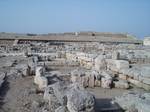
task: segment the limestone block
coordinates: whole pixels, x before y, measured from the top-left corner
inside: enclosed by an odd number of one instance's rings
[[[120,79],[127,80],[128,76],[123,74],[120,74],[118,75]]]
[[[39,80],[38,84],[40,89],[46,88],[48,85],[48,81],[46,77],[39,77],[38,82]]]
[[[29,76],[30,74],[30,67],[26,64],[18,64],[15,68],[20,71],[21,71],[23,76]]]
[[[34,79],[34,83],[38,85],[39,89],[42,89],[48,86],[48,81],[46,77],[40,76],[35,76]]]
[[[61,104],[61,106],[66,107],[69,112],[94,112],[95,102],[95,98],[92,94],[85,90],[84,89],[84,88],[75,83],[70,85],[65,83],[66,82],[60,82],[56,83],[46,88],[51,88],[49,89],[45,89],[48,91],[44,91],[48,93],[44,93],[45,98],[50,100],[52,100],[48,97],[52,95],[46,95],[48,94],[52,94],[56,97],[59,104]],[[58,109],[58,110],[62,110],[62,112],[63,112],[64,109],[60,108],[62,109]]]
[[[122,96],[116,97],[114,102],[115,102],[122,108],[128,112],[149,112],[149,110],[150,98],[144,95],[144,94],[133,92],[127,92],[129,93],[124,93]]]
[[[95,99],[93,95],[84,90],[72,89],[71,90],[67,92],[67,101],[68,99],[67,103],[67,107],[69,111],[70,112],[94,112]]]
[[[150,85],[142,83],[142,88],[143,88],[148,91],[150,91]]]
[[[112,79],[104,78],[104,76],[101,80],[101,87],[106,88],[111,88],[112,83]]]
[[[44,72],[44,68],[42,67],[37,67],[36,70],[36,74],[34,75],[38,76],[42,76]]]
[[[101,81],[96,79],[95,82],[94,86],[95,84],[95,87],[101,87]]]
[[[115,86],[115,88],[128,89],[129,88],[129,84],[128,83],[126,80],[121,80],[117,81],[113,81],[113,82]]]
[[[115,50],[112,54],[112,59],[118,60],[120,56],[120,53],[116,51]]]
[[[87,62],[86,65],[85,65],[87,69],[92,69],[93,65],[93,62]]]
[[[95,70],[99,71],[104,70],[106,70],[106,63],[105,59],[103,55],[98,55],[100,56],[96,57],[94,63],[95,61]]]
[[[128,77],[128,81],[133,84],[137,86],[138,87],[142,88],[142,86],[143,84],[139,81],[129,78]]]
[[[145,84],[146,84],[150,85],[150,78],[141,77],[140,75],[139,80],[141,81]]]
[[[42,67],[37,67],[36,70],[36,74],[34,78],[34,83],[38,85],[40,90],[41,89],[42,89],[48,86],[48,79],[47,78],[43,76],[44,68]]]
[[[81,84],[82,84],[82,79],[84,78],[81,78],[85,76],[78,74],[79,75],[74,74],[76,75],[71,75],[71,80],[73,83],[77,83],[77,82]]]
[[[78,82],[80,77],[77,75],[73,75],[75,74],[71,75],[71,80],[73,83]]]
[[[136,71],[133,71],[132,75],[133,73],[133,77],[135,80],[139,80],[139,76],[142,74],[140,72],[135,70]]]
[[[108,72],[104,71],[100,73],[101,76],[107,79],[113,80],[112,79],[112,78],[110,74]]]
[[[27,68],[22,71],[24,77],[25,76],[29,76],[30,74],[30,70],[29,65]]]
[[[115,62],[117,69],[121,70],[121,69],[125,68],[129,68],[129,62],[124,60],[116,60]]]
[[[94,75],[90,74],[92,75],[89,75],[89,87],[93,88],[95,84],[95,79]]]
[[[150,78],[150,66],[147,66],[145,67],[138,68],[141,70],[141,76],[148,78]]]
[[[118,60],[109,59],[105,60],[107,61],[107,68],[113,71],[119,72],[120,71],[123,69],[128,69],[129,67],[129,62],[125,60]]]
[[[89,85],[89,77],[85,75],[86,76],[82,77],[82,86],[84,87],[88,87]]]

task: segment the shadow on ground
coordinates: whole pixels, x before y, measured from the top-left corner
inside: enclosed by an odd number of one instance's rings
[[[123,112],[123,111],[119,105],[117,104],[113,104],[111,103],[112,99],[102,98],[104,99],[96,99],[96,104],[95,109],[96,107],[96,112]]]
[[[0,89],[0,110],[2,110],[2,108],[5,102],[4,101],[5,96],[7,93],[10,87],[9,86],[9,81],[8,83],[7,78],[5,78],[5,80]]]

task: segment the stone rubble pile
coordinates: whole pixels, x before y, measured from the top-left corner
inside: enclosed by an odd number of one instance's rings
[[[74,84],[68,85],[70,84],[66,84],[63,82],[60,82],[56,83],[47,87],[45,90],[44,95],[44,99],[49,102],[49,105],[54,104],[52,103],[58,104],[55,108],[55,112],[94,112],[95,98],[93,95],[85,90],[84,89],[83,87],[79,86],[79,84]]]
[[[87,71],[76,69],[77,70],[73,70],[71,73],[71,82],[74,83],[78,83],[82,85],[84,87],[92,87],[90,88],[96,87],[111,88],[112,86],[113,79],[112,79],[111,75],[106,72],[103,72],[99,73],[96,71],[91,70]]]

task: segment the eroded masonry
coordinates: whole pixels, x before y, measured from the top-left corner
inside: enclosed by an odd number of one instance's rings
[[[19,36],[14,34],[7,36],[2,35],[0,38],[0,112],[125,112],[149,112],[150,98],[150,52],[149,39],[145,39],[144,43],[128,35],[120,34],[84,32],[79,33],[50,34],[48,35],[35,35]]]

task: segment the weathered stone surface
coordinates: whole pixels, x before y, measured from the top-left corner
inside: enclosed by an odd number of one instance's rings
[[[129,78],[128,77],[128,81],[133,84],[137,86],[138,87],[142,88],[142,83],[139,81]]]
[[[84,88],[75,83],[70,85],[66,84],[63,82],[58,82],[51,86],[47,87],[48,88],[52,88],[46,91],[44,91],[48,93],[44,93],[44,99],[45,99],[51,100],[52,99],[48,97],[52,96],[48,94],[53,94],[57,99],[59,103],[63,106],[66,106],[68,111],[71,112],[94,112],[95,99],[94,96],[85,90],[84,89]]]
[[[104,55],[100,55],[96,57],[95,60],[95,70],[99,71],[104,70],[106,70],[106,62],[104,57],[106,57]]]
[[[129,62],[124,60],[118,60],[108,59],[106,60],[107,64],[107,68],[113,71],[119,72],[120,71],[123,69],[128,69],[129,67]]]
[[[112,83],[112,79],[102,78],[101,81],[101,87],[106,88],[111,88]]]
[[[104,71],[100,73],[101,77],[108,78],[106,79],[111,79],[112,81],[112,76],[110,75],[111,74],[105,71]]]
[[[22,72],[22,75],[25,76],[29,76],[30,74],[30,66],[29,68],[28,64],[18,64],[15,68],[21,72]]]
[[[142,83],[142,88],[143,88],[148,91],[150,91],[150,85]]]
[[[101,84],[100,85],[101,80],[100,82],[101,78],[101,75],[97,72],[93,70],[83,71],[77,70],[75,70],[71,72],[71,81],[74,83],[79,83],[84,87],[91,87],[92,88],[96,86],[100,86]]]
[[[129,78],[128,81],[138,87],[143,88],[146,90],[150,90],[150,85],[142,83],[142,82]]]
[[[112,59],[118,60],[120,56],[120,53],[116,51],[115,50],[112,54]]]
[[[130,93],[126,93],[122,95],[124,96],[116,97],[114,101],[120,105],[124,110],[130,110],[132,106],[133,108],[134,106],[134,110],[135,109],[139,112],[149,112],[150,98],[150,94],[148,93],[143,94],[132,92],[128,92]]]
[[[150,78],[146,78],[141,76],[139,76],[139,81],[144,82],[142,83],[150,85]]]
[[[120,74],[118,75],[120,79],[127,80],[128,76],[123,74]]]
[[[102,72],[101,75],[102,76],[101,81],[101,87],[106,88],[111,88],[112,86],[112,77],[110,76],[111,75],[106,72]]]
[[[128,83],[126,80],[121,80],[117,81],[113,81],[113,82],[115,86],[115,88],[128,89],[129,88],[129,84]]]
[[[85,75],[86,76],[82,77],[82,83],[80,83],[84,86],[82,87],[88,87],[89,85],[89,79],[90,81],[89,76]]]
[[[68,91],[68,88],[64,82],[58,82],[52,85],[52,86],[54,94],[59,102],[60,104],[65,106],[67,103],[66,91]]]
[[[44,99],[46,103],[47,101],[49,105],[52,111],[53,111],[61,106],[61,105],[59,101],[55,95],[52,87],[50,86],[49,86],[45,88],[43,99]]]
[[[97,87],[101,87],[101,80],[99,80],[95,79],[95,81],[94,86]]]
[[[61,106],[54,111],[56,112],[68,112],[67,108],[65,106]]]
[[[34,83],[38,85],[39,87],[39,89],[43,89],[48,86],[48,82],[47,78],[43,76],[44,68],[42,67],[37,67],[36,70],[36,74],[34,78]]]
[[[67,107],[70,112],[94,112],[94,108],[95,102],[94,96],[87,92],[88,91],[76,89],[70,89],[72,90],[68,91],[67,96],[67,101],[68,99],[67,103]]]
[[[138,68],[141,70],[141,76],[148,78],[150,78],[150,66],[145,66],[147,67],[142,67]]]
[[[93,74],[90,74],[89,77],[89,87],[93,88],[95,84],[94,81],[95,83],[95,78]]]
[[[71,76],[71,81],[74,83],[79,83],[84,87],[88,87],[89,85],[89,76],[87,74],[86,75],[84,71],[79,70],[75,69],[77,70],[72,71]]]

